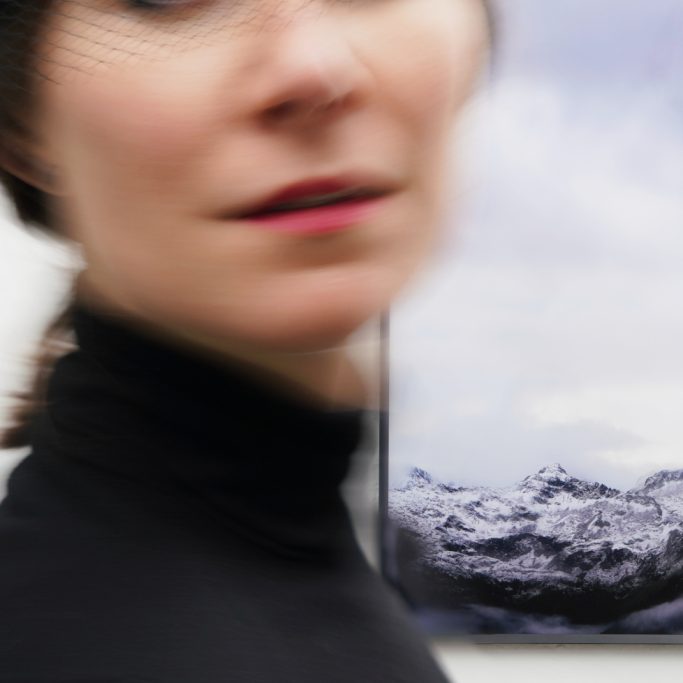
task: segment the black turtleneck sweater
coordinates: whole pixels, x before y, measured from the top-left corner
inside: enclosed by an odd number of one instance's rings
[[[0,509],[0,683],[447,683],[405,605],[369,565],[358,545],[340,489],[362,435],[363,411],[324,411],[260,381],[236,366],[224,366],[159,340],[80,304],[74,317],[78,349],[59,359],[49,384],[47,408],[33,423],[31,453],[12,471]]]

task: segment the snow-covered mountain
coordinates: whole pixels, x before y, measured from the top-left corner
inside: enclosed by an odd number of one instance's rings
[[[392,490],[389,497],[389,517],[409,537],[420,544],[420,552],[405,560],[401,569],[405,583],[421,599],[442,606],[468,601],[542,613],[562,614],[586,622],[615,618],[683,595],[683,470],[657,472],[640,486],[625,492],[570,476],[560,464],[545,467],[510,488],[464,487],[441,483],[425,471],[415,467],[404,486]]]

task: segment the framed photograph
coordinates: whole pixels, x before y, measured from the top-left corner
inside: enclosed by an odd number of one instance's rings
[[[386,353],[389,414],[382,430],[381,491],[382,523],[382,571],[430,633],[495,642],[683,642],[683,263],[683,4],[677,0],[602,0],[598,2],[518,0],[494,3],[498,32],[493,68],[456,143],[466,171],[452,185],[445,236],[431,269],[392,311]]]

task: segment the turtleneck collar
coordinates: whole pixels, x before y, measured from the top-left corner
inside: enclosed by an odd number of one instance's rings
[[[135,479],[192,502],[222,524],[260,544],[289,555],[329,552],[348,529],[348,514],[338,490],[363,435],[364,409],[325,410],[253,375],[238,364],[221,363],[148,335],[123,319],[92,309],[80,302],[75,306],[73,318],[77,349],[58,360],[49,383],[46,411],[33,427],[34,450],[47,447],[62,457],[83,460],[105,471]]]

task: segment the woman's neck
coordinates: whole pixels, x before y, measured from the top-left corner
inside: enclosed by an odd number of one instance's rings
[[[347,341],[333,348],[303,352],[282,352],[267,350],[225,339],[215,339],[189,333],[175,334],[169,330],[169,334],[191,346],[214,357],[219,361],[240,362],[244,368],[315,404],[331,409],[358,408],[368,408],[376,404],[373,399],[374,391],[369,378],[363,376],[351,355],[351,344]]]
[[[234,339],[215,337],[182,328],[158,324],[133,311],[129,310],[87,285],[81,277],[76,288],[77,298],[86,305],[94,309],[127,319],[149,335],[162,339],[211,358],[218,362],[239,363],[256,377],[272,383],[314,405],[332,409],[378,408],[379,403],[377,381],[366,372],[362,373],[352,358],[353,346],[348,338],[341,340],[334,347],[300,352],[266,349]]]

